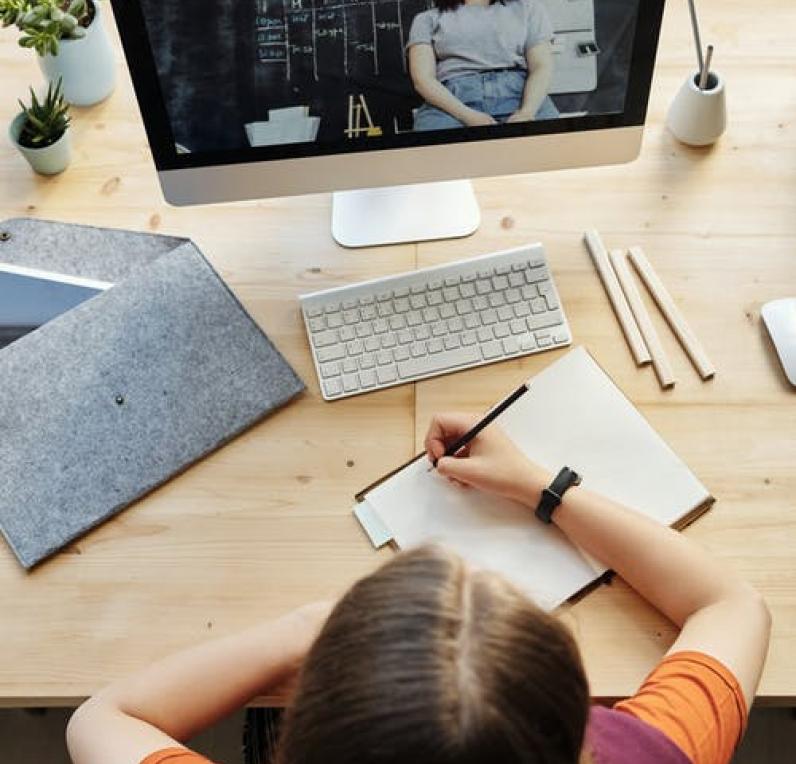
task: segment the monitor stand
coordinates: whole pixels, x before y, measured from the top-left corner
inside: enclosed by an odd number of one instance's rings
[[[480,212],[470,181],[442,182],[339,192],[333,193],[332,230],[333,238],[344,247],[364,247],[439,239],[463,237],[474,233],[480,223]]]

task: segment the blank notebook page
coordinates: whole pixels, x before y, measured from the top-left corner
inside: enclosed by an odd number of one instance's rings
[[[584,348],[576,348],[531,379],[530,390],[497,420],[504,430],[531,459],[555,473],[566,464],[585,476],[583,485],[670,526],[712,500],[708,491],[627,399]],[[464,491],[428,469],[428,462],[422,458],[368,493],[366,501],[388,528],[401,549],[436,540],[457,551],[475,565],[503,573],[542,606],[552,609],[593,581],[605,569],[575,548],[555,527],[542,525],[526,507],[475,491]]]

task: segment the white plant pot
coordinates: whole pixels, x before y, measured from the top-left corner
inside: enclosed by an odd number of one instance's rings
[[[9,128],[9,136],[14,144],[36,172],[45,175],[55,175],[66,169],[71,159],[70,129],[66,130],[62,136],[54,144],[41,148],[30,148],[20,145],[19,138],[26,120],[26,116],[24,111],[15,117]]]
[[[77,106],[90,106],[103,100],[111,94],[115,86],[115,64],[113,52],[102,18],[101,1],[97,0],[92,2],[95,12],[94,19],[86,30],[86,35],[79,39],[60,39],[59,44],[59,53],[55,56],[50,55],[38,56],[40,68],[49,81],[55,82],[61,77],[63,82],[63,93],[66,101]]]
[[[701,91],[697,84],[699,73],[695,71],[683,84],[671,105],[667,117],[667,126],[674,136],[683,143],[693,146],[705,146],[714,143],[726,130],[726,102],[724,81],[714,73],[709,74],[707,88]]]

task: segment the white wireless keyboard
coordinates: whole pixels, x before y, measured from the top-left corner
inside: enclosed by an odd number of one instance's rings
[[[299,299],[324,399],[333,400],[571,344],[571,334],[541,246],[536,244],[438,266],[300,296]]]

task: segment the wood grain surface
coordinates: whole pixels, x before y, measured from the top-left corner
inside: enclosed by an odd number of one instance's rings
[[[796,26],[796,5],[785,0],[701,2],[703,39],[716,45],[714,66],[728,82],[729,130],[713,149],[690,149],[678,144],[662,127],[666,106],[695,65],[686,4],[668,4],[644,147],[639,161],[623,166],[476,181],[483,216],[481,230],[470,239],[357,251],[343,251],[329,236],[329,195],[199,208],[171,208],[162,200],[134,97],[117,44],[120,85],[107,103],[74,111],[74,162],[67,172],[50,180],[35,176],[7,140],[0,142],[0,218],[26,216],[191,236],[308,384],[308,392],[296,402],[27,575],[0,544],[0,705],[72,705],[111,680],[175,649],[235,630],[315,598],[335,596],[391,553],[374,553],[350,514],[353,493],[418,450],[430,414],[441,409],[481,410],[560,355],[561,350],[331,404],[321,401],[296,303],[297,294],[540,240],[544,243],[577,344],[584,344],[719,499],[712,510],[685,532],[761,588],[774,612],[774,636],[759,701],[791,705],[796,697],[796,398],[779,367],[760,320],[760,306],[770,299],[796,295],[796,56],[789,34]],[[641,245],[717,367],[716,379],[703,383],[651,301],[644,297],[679,383],[662,392],[651,367],[636,368],[581,238],[590,226],[599,229],[608,248]],[[609,698],[631,694],[672,641],[673,627],[620,581],[563,610],[583,650],[594,696]],[[8,124],[27,85],[41,80],[35,57],[17,47],[13,30],[0,32],[0,116]]]

